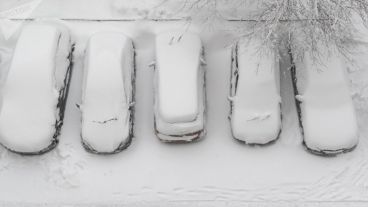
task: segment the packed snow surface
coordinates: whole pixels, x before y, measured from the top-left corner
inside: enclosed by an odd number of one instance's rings
[[[325,48],[321,48],[321,57],[316,60],[308,53],[306,53],[304,59],[296,62],[296,77],[298,93],[297,98],[301,103],[301,118],[304,131],[304,140],[307,147],[313,150],[320,151],[327,153],[332,153],[353,148],[358,142],[358,129],[357,120],[351,96],[349,91],[349,87],[347,77],[346,65],[338,52],[334,50],[330,51]]]
[[[23,29],[19,37],[13,56],[6,81],[3,90],[2,104],[0,116],[0,142],[5,146],[11,150],[25,153],[35,153],[46,148],[52,143],[55,130],[55,123],[59,118],[57,107],[59,95],[59,91],[62,86],[65,76],[65,72],[69,64],[67,57],[69,53],[69,38],[64,28],[43,24],[30,24]]]
[[[122,34],[115,32],[109,33],[98,33],[92,36],[89,41],[86,52],[84,74],[84,87],[83,102],[81,106],[82,114],[82,135],[83,141],[93,149],[99,152],[113,152],[122,144],[128,141],[130,128],[130,107],[132,89],[129,85],[131,81],[130,76],[133,70],[133,45],[131,40]]]
[[[195,120],[199,112],[199,97],[198,88],[202,86],[198,85],[200,61],[202,48],[200,38],[195,34],[179,32],[167,32],[158,35],[156,39],[156,67],[158,72],[157,79],[158,106],[159,114],[163,120],[169,123],[191,122]]]
[[[281,100],[279,89],[280,88],[279,63],[274,51],[266,48],[260,49],[262,43],[258,40],[243,40],[238,42],[235,60],[238,64],[237,72],[238,76],[237,85],[233,82],[234,92],[230,98],[232,102],[233,106],[231,117],[231,124],[233,135],[236,138],[250,144],[265,144],[276,139],[279,135],[281,128],[280,106]]]

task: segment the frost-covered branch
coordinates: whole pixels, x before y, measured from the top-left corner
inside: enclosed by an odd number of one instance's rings
[[[243,27],[241,32],[244,36],[253,37],[259,37],[263,39],[265,43],[272,47],[279,48],[279,45],[286,41],[296,54],[295,57],[302,57],[306,50],[318,55],[317,46],[323,44],[330,45],[334,45],[344,54],[348,54],[349,46],[351,46],[351,39],[356,30],[354,26],[354,20],[361,18],[367,27],[368,13],[368,0],[256,0],[184,0],[181,10],[191,13],[193,19],[197,19],[210,25],[217,21],[222,21],[227,19],[222,13],[224,9],[229,11],[233,14],[239,15],[241,19],[249,23]]]
[[[349,47],[355,30],[354,23],[354,16],[359,16],[365,23],[368,15],[368,1],[364,0],[264,0],[259,3],[258,8],[260,8],[254,17],[257,21],[253,26],[254,31],[260,30],[266,40],[273,43],[272,38],[288,37],[289,46],[295,51],[294,57],[301,58],[306,50],[312,52],[317,58],[318,54],[317,48],[322,44],[329,45],[334,45],[345,55],[349,54]]]

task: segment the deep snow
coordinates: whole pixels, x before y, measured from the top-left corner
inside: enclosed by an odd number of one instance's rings
[[[168,32],[158,35],[156,39],[156,63],[155,68],[157,71],[157,78],[158,112],[164,121],[171,123],[191,122],[194,121],[199,113],[199,99],[198,88],[202,86],[198,84],[201,53],[202,49],[202,45],[198,35],[191,34],[188,32]]]
[[[317,153],[334,154],[345,151],[349,151],[355,147],[358,143],[358,129],[356,115],[352,100],[347,78],[347,68],[341,54],[333,48],[330,53],[326,48],[320,47],[322,55],[314,63],[311,56],[308,52],[303,59],[295,63],[296,68],[295,73],[296,89],[298,93],[296,97],[300,104],[300,117],[303,130],[304,141],[307,147]]]
[[[21,153],[37,153],[45,150],[55,144],[55,139],[57,139],[57,121],[61,119],[59,116],[59,98],[61,91],[64,86],[64,80],[67,75],[67,70],[69,66],[70,38],[67,29],[57,25],[48,25],[46,23],[27,25],[22,31],[16,46],[7,74],[6,80],[2,89],[2,98],[0,122],[0,142],[9,149]]]
[[[95,34],[89,39],[87,48],[85,53],[82,101],[80,107],[82,114],[82,130],[81,134],[84,144],[91,150],[101,153],[111,153],[119,150],[119,148],[125,145],[130,141],[131,115],[132,111],[130,105],[133,104],[133,98],[132,75],[134,75],[134,53],[132,41],[123,34],[106,32]]]
[[[155,126],[156,134],[161,140],[170,142],[175,141],[192,141],[200,138],[205,134],[204,130],[205,126],[205,74],[202,62],[203,60],[203,48],[199,35],[186,31],[179,31],[168,31],[158,34],[156,39],[155,50],[156,60],[155,58],[154,90],[155,96],[154,100]]]
[[[276,140],[279,136],[281,129],[281,108],[280,85],[280,64],[274,51],[268,48],[263,48],[261,39],[252,39],[250,40],[242,40],[238,42],[233,52],[234,58],[233,69],[234,77],[232,77],[232,92],[230,99],[232,103],[232,110],[230,115],[232,131],[234,138],[245,142],[249,144],[266,144]]]
[[[232,141],[228,119],[229,106],[228,102],[231,56],[231,47],[214,49],[206,53],[207,69],[208,108],[207,138],[200,142],[188,145],[167,145],[156,139],[153,130],[153,71],[148,67],[154,58],[154,34],[164,30],[175,28],[185,30],[189,24],[185,22],[154,22],[150,21],[120,22],[63,21],[69,27],[76,45],[74,56],[74,71],[66,115],[59,146],[53,151],[40,157],[21,157],[0,148],[0,205],[51,205],[62,206],[110,204],[125,204],[133,206],[215,206],[258,206],[290,206],[297,202],[301,202],[303,206],[365,206],[368,201],[367,185],[368,181],[368,143],[367,139],[368,107],[368,42],[360,44],[354,57],[355,65],[349,64],[349,78],[358,118],[360,143],[353,152],[332,158],[325,158],[312,155],[303,149],[298,125],[290,74],[286,60],[282,61],[280,89],[282,99],[283,129],[280,138],[275,144],[265,147],[251,147]],[[97,156],[86,153],[80,143],[80,113],[74,104],[81,103],[83,55],[88,38],[94,33],[107,30],[123,32],[132,38],[136,46],[137,63],[136,137],[128,150],[113,156]],[[33,16],[50,16],[64,18],[82,17],[86,18],[113,17],[122,18],[120,12],[114,13],[117,8],[98,0],[88,0],[88,5],[98,5],[92,9],[79,1],[71,0],[63,1],[45,0],[36,10]],[[10,53],[14,48],[16,35],[6,40],[0,34],[0,66],[3,72],[9,62]],[[236,34],[227,35],[223,38],[210,39],[202,32],[207,48],[209,42],[228,45]],[[133,9],[128,8],[124,14],[139,13]],[[144,4],[136,7],[144,8],[145,2],[138,2]],[[11,21],[9,25],[19,25]]]

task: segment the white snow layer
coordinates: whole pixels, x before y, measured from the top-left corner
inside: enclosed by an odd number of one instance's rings
[[[206,79],[208,102],[207,139],[196,144],[184,145],[171,145],[163,144],[154,138],[152,117],[153,111],[152,75],[155,71],[147,69],[154,56],[154,49],[152,45],[156,32],[173,28],[184,29],[185,24],[180,22],[142,21],[129,22],[125,21],[110,21],[106,22],[88,21],[64,21],[63,23],[70,29],[73,41],[77,44],[74,53],[73,74],[63,130],[60,136],[60,144],[55,150],[40,157],[20,157],[0,147],[0,206],[99,206],[103,205],[148,206],[232,206],[350,206],[365,206],[368,199],[366,187],[368,180],[368,139],[362,139],[368,136],[367,96],[368,70],[367,64],[368,50],[358,53],[361,70],[349,74],[355,85],[355,100],[357,105],[362,106],[357,114],[360,127],[360,143],[353,152],[328,159],[317,156],[312,156],[303,149],[298,125],[290,74],[286,70],[290,65],[285,63],[281,67],[281,87],[283,123],[283,130],[277,143],[268,147],[247,147],[232,140],[227,119],[229,108],[228,104],[231,50],[227,48],[220,48],[215,51],[206,50]],[[132,145],[124,152],[112,157],[93,156],[84,151],[80,143],[80,114],[74,103],[80,103],[82,76],[85,46],[89,37],[95,33],[112,30],[126,34],[134,40],[137,56],[137,98],[135,126],[137,130]],[[87,6],[78,0],[56,1],[43,0],[45,4],[56,3],[54,7],[48,6],[48,12],[59,11],[60,15],[73,13],[83,15],[95,12],[91,7],[100,9],[99,5]],[[9,45],[10,51],[14,49],[14,42],[0,41],[0,46]],[[203,43],[218,39],[208,39],[201,32]],[[99,0],[88,1],[88,5],[103,2]],[[233,22],[241,28],[243,23]],[[232,42],[231,35],[225,40]],[[60,8],[60,4],[69,6]],[[3,60],[9,61],[5,55]]]
[[[298,93],[297,98],[301,103],[301,118],[304,131],[304,140],[307,147],[313,150],[320,151],[327,153],[332,153],[353,148],[358,142],[358,129],[356,116],[351,96],[349,91],[349,87],[347,77],[346,66],[341,56],[335,51],[330,52],[325,48],[321,48],[321,56],[318,61],[314,61],[309,53],[306,53],[303,61],[296,61],[296,77]]]
[[[172,33],[168,32],[157,36],[156,43],[156,65],[158,72],[158,93],[159,113],[163,120],[170,123],[185,122],[189,122],[194,121],[198,113],[198,70],[200,62],[201,52],[201,41],[198,36],[191,34]]]
[[[204,72],[201,66],[202,50],[202,46],[200,38],[195,34],[187,32],[183,33],[177,32],[166,32],[158,35],[156,39],[156,68],[155,77],[156,101],[155,105],[156,127],[160,133],[168,135],[184,135],[190,133],[201,131],[204,126]],[[187,139],[182,137],[176,139]],[[168,137],[163,139],[169,139]]]
[[[30,24],[23,29],[16,46],[10,66],[8,75],[3,90],[2,105],[0,117],[0,140],[2,144],[11,150],[26,153],[35,153],[47,148],[52,143],[55,130],[55,124],[59,117],[59,113],[57,107],[59,95],[59,91],[63,85],[63,81],[65,77],[65,73],[69,64],[68,56],[70,51],[69,36],[66,29],[59,26],[53,26],[45,24]]]
[[[238,51],[233,53],[238,56],[233,58],[238,61],[238,68],[232,70],[237,70],[238,76],[237,88],[233,80],[233,87],[230,99],[233,105],[231,120],[232,133],[235,138],[250,144],[266,144],[278,138],[281,128],[281,115],[280,109],[281,99],[279,90],[280,86],[279,63],[274,52],[269,49],[264,49],[268,51],[258,51],[262,43],[257,40],[248,41],[242,40],[237,44]]]
[[[88,146],[97,151],[106,153],[115,151],[122,144],[126,143],[129,139],[130,119],[130,112],[129,107],[132,101],[132,89],[131,80],[134,67],[133,63],[134,53],[132,41],[123,34],[115,32],[97,33],[90,38],[86,51],[85,61],[84,78],[83,102],[81,106],[82,116],[82,136],[83,140]]]

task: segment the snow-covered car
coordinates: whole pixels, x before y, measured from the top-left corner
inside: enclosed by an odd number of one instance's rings
[[[155,132],[158,138],[165,142],[189,142],[201,138],[205,133],[205,75],[203,55],[204,51],[199,36],[193,33],[187,32],[175,32],[165,32],[157,35],[156,40],[156,57],[154,77],[154,88],[155,92],[154,111],[154,120]]]
[[[349,89],[347,78],[346,66],[340,53],[332,49],[320,48],[319,55],[317,59],[308,52],[306,52],[303,60],[294,60],[296,66],[292,68],[293,85],[296,98],[296,102],[301,130],[304,137],[304,144],[308,150],[316,154],[323,155],[333,155],[339,153],[351,151],[358,144],[358,131],[356,115]]]
[[[263,47],[261,41],[254,39],[248,40],[242,39],[233,47],[232,58],[230,89],[230,94],[229,98],[230,104],[230,113],[229,118],[233,137],[238,140],[250,144],[267,144],[277,139],[281,131],[281,107],[280,86],[279,63],[276,55],[274,51],[268,48]]]
[[[129,146],[132,140],[133,134],[134,103],[135,83],[135,55],[133,43],[131,39],[123,34],[115,32],[102,32],[95,34],[89,39],[85,53],[82,100],[80,107],[82,114],[82,126],[81,135],[83,145],[87,151],[98,154],[110,154],[120,152]]]
[[[58,142],[58,136],[62,126],[70,79],[71,77],[71,44],[68,30],[62,26],[50,23],[30,23],[23,28],[21,32],[14,51],[7,77],[2,90],[2,102],[0,116],[0,140],[1,144],[11,151],[27,155],[41,154],[47,152],[55,147]]]

